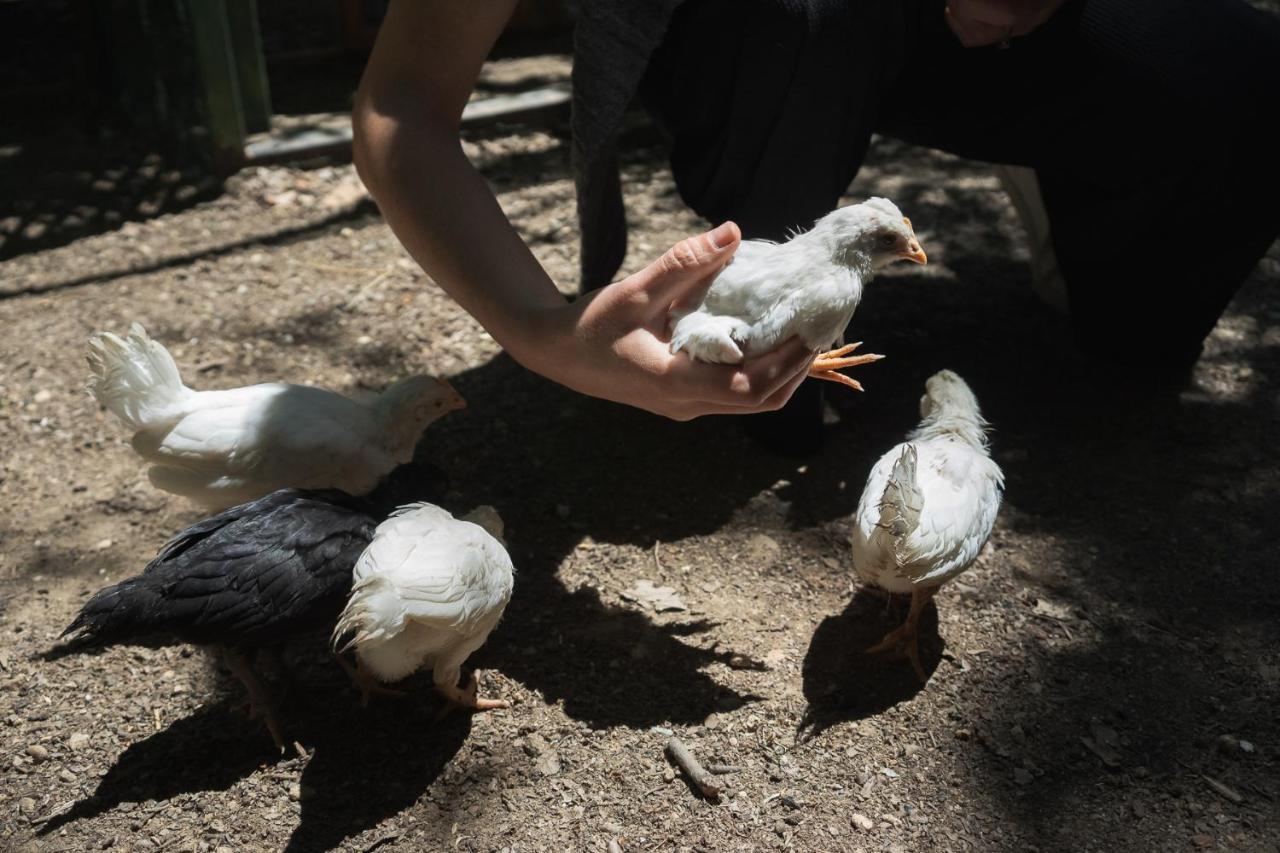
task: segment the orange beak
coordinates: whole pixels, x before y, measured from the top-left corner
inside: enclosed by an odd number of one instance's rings
[[[923,265],[927,264],[927,255],[917,241],[913,236],[908,245],[908,249],[899,255],[904,259]]]
[[[907,251],[901,253],[900,257],[906,260],[923,265],[927,264],[927,256],[913,233],[912,238],[909,242]],[[910,229],[914,230],[910,218],[904,217],[902,222]]]

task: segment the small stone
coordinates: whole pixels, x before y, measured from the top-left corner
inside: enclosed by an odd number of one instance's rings
[[[39,744],[32,744],[26,748],[26,754],[32,758],[35,762],[39,763],[45,761],[49,758],[49,753],[47,748]]]
[[[82,732],[76,732],[71,735],[68,741],[69,748],[74,751],[79,751],[87,747],[90,743],[90,739],[88,735]]]
[[[61,780],[68,783],[74,783],[77,777],[72,771],[64,767],[58,774]]]
[[[954,737],[958,740],[966,741],[970,739],[972,733],[967,729],[962,729],[964,728],[955,730]]]
[[[109,549],[113,544],[113,540],[109,538],[105,538],[94,544],[93,549],[99,551]]]
[[[34,395],[33,400],[36,403],[43,403],[49,401],[53,395],[51,391],[47,389],[41,389]]]
[[[562,767],[560,758],[555,750],[549,750],[540,756],[535,765],[536,769],[544,776],[551,777],[560,774]]]
[[[1203,834],[1196,834],[1191,836],[1191,843],[1198,848],[1207,849],[1214,846],[1214,839],[1210,836]]]
[[[293,782],[288,787],[287,793],[290,800],[295,802],[300,800],[301,796],[301,788],[299,783]]]
[[[911,744],[907,744],[903,747],[902,752],[903,757],[909,758],[920,752],[920,746],[916,744],[912,743]]]
[[[720,723],[719,715],[715,713],[710,713],[704,721],[704,726],[708,729],[715,729],[719,727]]]
[[[875,825],[874,821],[865,815],[856,812],[851,815],[851,823],[858,829],[864,832],[869,832],[874,829]]]
[[[535,732],[527,736],[523,749],[529,757],[536,757],[546,752],[550,749],[550,745],[543,736]]]
[[[663,780],[668,783],[672,782],[676,778],[676,774],[674,769],[669,767],[664,769],[663,776]]]
[[[34,813],[37,803],[32,797],[24,797],[19,800],[19,808],[21,813],[28,815]]]

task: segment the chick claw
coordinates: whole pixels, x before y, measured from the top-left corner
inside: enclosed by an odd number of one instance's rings
[[[445,698],[447,703],[436,715],[437,721],[447,716],[456,709],[463,708],[476,712],[505,709],[510,708],[510,702],[506,700],[482,698],[477,696],[479,687],[478,672],[473,672],[466,687],[462,688],[452,685],[436,684],[437,689]]]
[[[860,382],[836,371],[842,369],[870,363],[883,359],[884,355],[870,354],[848,357],[863,342],[856,342],[833,350],[819,354],[815,359],[809,370],[810,377],[837,382],[859,391],[864,390]]]

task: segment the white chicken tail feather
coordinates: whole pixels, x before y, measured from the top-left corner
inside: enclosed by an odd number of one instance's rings
[[[404,621],[404,611],[394,584],[384,577],[373,573],[354,584],[347,604],[334,629],[331,639],[331,646],[341,653],[375,640],[380,640],[399,631]],[[350,639],[339,648],[342,638],[349,635]]]
[[[90,392],[99,403],[111,411],[125,424],[135,431],[173,418],[181,414],[181,406],[194,392],[183,384],[176,364],[170,353],[160,344],[149,337],[141,325],[133,323],[125,340],[109,332],[97,333],[90,338],[87,359],[92,374],[88,386]]]
[[[903,549],[907,539],[918,527],[924,503],[924,496],[918,487],[917,472],[917,450],[913,444],[907,444],[894,464],[879,504],[880,518],[877,526],[892,538],[895,555],[901,563],[904,556]]]

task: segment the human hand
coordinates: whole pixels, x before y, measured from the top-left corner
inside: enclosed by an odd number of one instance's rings
[[[1027,35],[1047,21],[1066,0],[948,0],[945,11],[947,23],[964,47],[977,47],[1008,42],[1010,38]]]
[[[706,364],[669,351],[667,329],[671,306],[698,301],[735,252],[742,238],[736,225],[729,222],[710,232],[681,241],[645,269],[568,305],[546,310],[534,319],[526,343],[512,354],[530,369],[579,392],[619,402],[682,421],[709,414],[745,414],[780,409],[805,377],[815,354],[798,338],[790,339],[774,351],[739,365]]]

